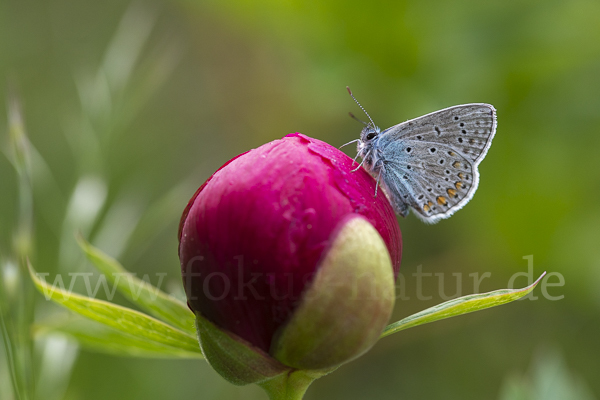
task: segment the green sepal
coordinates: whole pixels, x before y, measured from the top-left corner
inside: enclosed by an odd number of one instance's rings
[[[282,364],[260,349],[254,346],[238,336],[232,333],[224,331],[198,313],[196,313],[196,325],[201,349],[207,361],[224,379],[235,385],[244,385],[252,383],[261,383],[282,374],[287,374],[291,369]]]
[[[294,368],[304,370],[322,370],[335,367],[358,357],[370,349],[378,339],[389,320],[395,302],[393,269],[387,247],[376,229],[362,217],[356,216],[344,222],[327,252],[310,286],[303,294],[301,303],[294,312],[290,320],[275,337],[270,353],[279,361]]]

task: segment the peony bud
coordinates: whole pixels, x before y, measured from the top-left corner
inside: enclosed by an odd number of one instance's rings
[[[393,209],[384,194],[374,197],[376,182],[363,168],[353,171],[357,165],[341,151],[321,141],[296,133],[266,144],[232,159],[211,176],[193,196],[182,216],[179,234],[179,253],[188,304],[197,317],[199,337],[206,358],[218,372],[233,383],[240,384],[264,381],[291,369],[318,370],[333,368],[362,354],[374,344],[388,321],[394,303],[393,288],[401,257],[401,235]]]

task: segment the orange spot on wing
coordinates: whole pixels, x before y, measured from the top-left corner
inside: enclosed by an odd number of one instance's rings
[[[455,185],[456,189],[460,189],[464,186],[462,182],[456,182]]]
[[[461,163],[457,161],[456,161],[451,165],[455,168],[459,168],[461,165]]]
[[[440,205],[445,205],[447,202],[446,198],[442,196],[438,196],[440,197],[437,197],[437,203]]]
[[[456,193],[457,194],[456,190],[452,189],[447,189],[447,192],[450,197],[456,197]]]

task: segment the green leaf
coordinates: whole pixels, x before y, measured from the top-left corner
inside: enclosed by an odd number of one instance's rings
[[[517,300],[525,296],[530,293],[546,273],[545,271],[533,284],[521,289],[503,289],[481,294],[477,294],[469,295],[448,301],[415,314],[387,326],[381,336],[382,338],[403,330],[420,325],[432,322],[497,306]]]
[[[36,287],[47,298],[83,316],[101,323],[129,335],[133,336],[140,341],[144,341],[154,346],[159,345],[172,348],[174,351],[179,350],[198,353],[201,357],[201,351],[196,337],[170,326],[147,315],[131,309],[100,300],[94,299],[70,292],[46,283],[45,280],[40,280],[32,266],[28,263],[30,275]]]
[[[77,340],[79,344],[93,351],[103,352],[121,356],[156,358],[188,358],[203,359],[202,354],[196,351],[190,351],[162,344],[158,342],[146,340],[94,321],[71,314],[66,318],[54,318],[51,322],[35,324],[33,330],[36,336],[58,333],[67,335]]]
[[[196,336],[195,325],[195,316],[189,309],[186,304],[171,296],[147,282],[136,277],[130,273],[117,261],[104,253],[90,244],[83,237],[79,236],[77,238],[79,245],[87,257],[106,277],[110,282],[116,285],[118,290],[123,294],[131,301],[155,317],[193,336]]]

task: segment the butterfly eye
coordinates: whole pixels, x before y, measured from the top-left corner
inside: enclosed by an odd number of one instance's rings
[[[376,135],[376,133],[374,132],[372,132],[370,133],[366,136],[367,141],[368,140],[369,140],[373,139]]]

